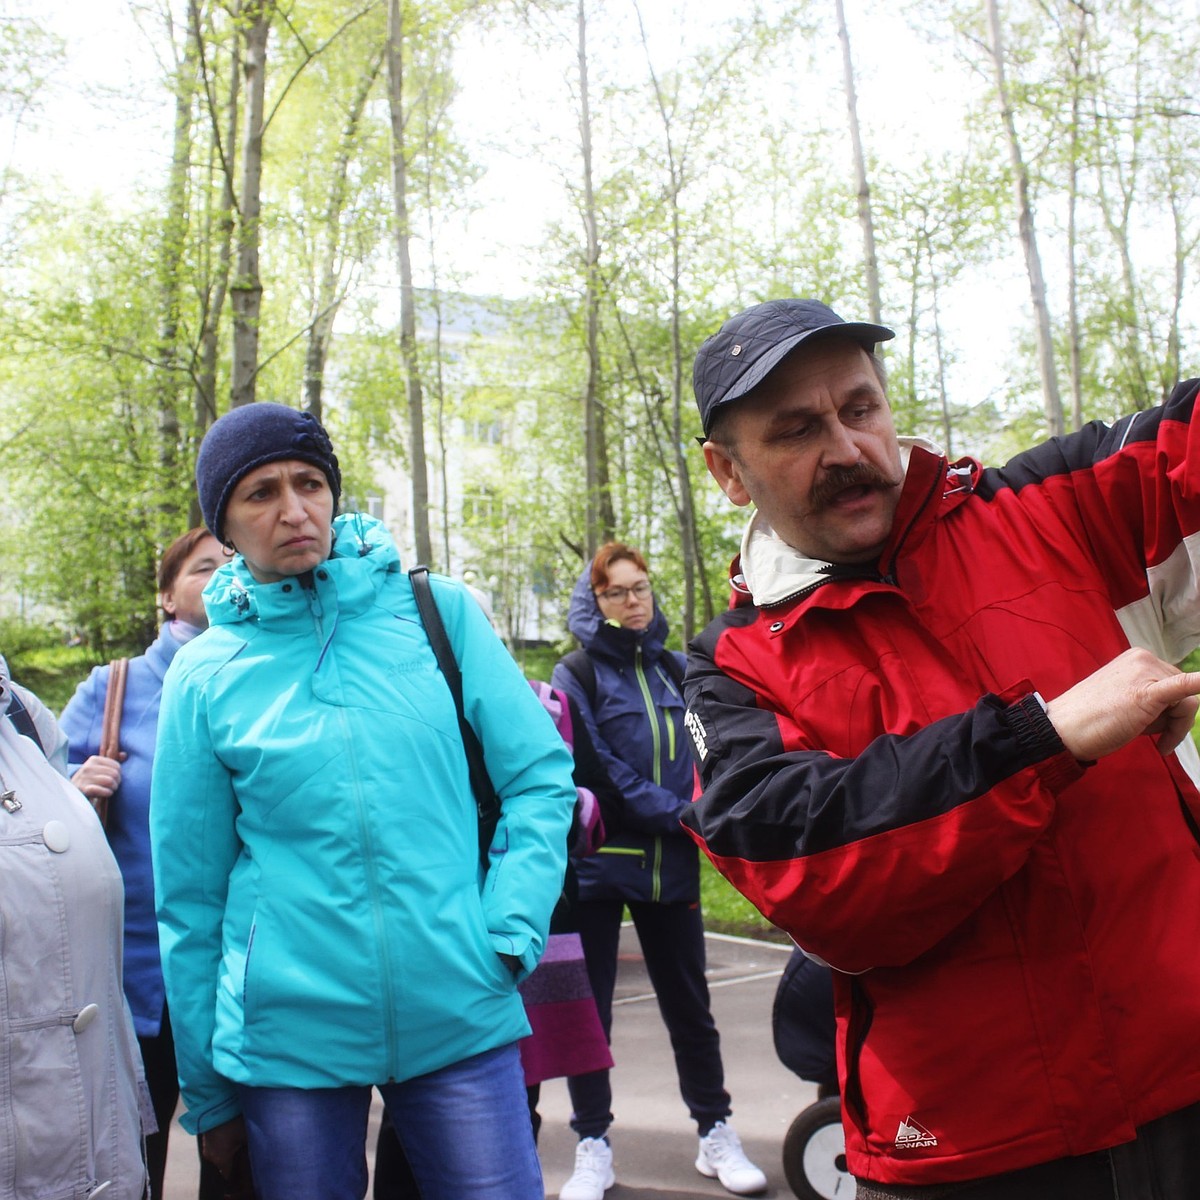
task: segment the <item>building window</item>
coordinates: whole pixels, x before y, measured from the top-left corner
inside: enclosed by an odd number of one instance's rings
[[[467,438],[479,444],[488,445],[500,445],[502,431],[501,424],[498,418],[493,417],[490,419],[476,418],[469,418],[464,421],[465,431]]]
[[[484,487],[477,487],[464,493],[462,504],[463,522],[468,525],[479,525],[489,522],[492,518],[495,506],[495,495],[492,489]]]

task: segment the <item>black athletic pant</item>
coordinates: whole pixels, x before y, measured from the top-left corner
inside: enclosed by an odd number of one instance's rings
[[[156,1037],[138,1037],[147,1085],[159,1131],[146,1139],[146,1155],[152,1200],[163,1200],[164,1180],[170,1128],[179,1097],[179,1089],[173,1039],[168,1011],[164,1008],[160,1032]],[[214,1166],[201,1158],[199,1200],[223,1200],[225,1190],[219,1173]]]
[[[641,946],[646,968],[673,1048],[681,1095],[702,1136],[730,1114],[730,1097],[725,1089],[718,1031],[712,1018],[705,969],[704,931],[699,905],[630,902],[628,906]],[[620,925],[625,904],[621,900],[579,901],[576,914],[590,982],[604,1031],[611,1042],[612,1006],[617,971]],[[612,1094],[608,1069],[567,1079],[574,1114],[570,1123],[580,1138],[604,1136],[613,1118],[611,1111]]]

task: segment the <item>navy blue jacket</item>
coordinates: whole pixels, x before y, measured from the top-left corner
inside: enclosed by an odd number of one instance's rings
[[[666,649],[667,621],[656,603],[652,621],[645,631],[635,631],[606,622],[594,598],[588,569],[584,570],[571,597],[567,625],[591,660],[595,674],[595,704],[580,681],[561,661],[554,669],[551,682],[575,700],[606,770],[622,797],[620,823],[597,854],[576,861],[580,900],[604,899],[696,903],[699,898],[699,869],[696,848],[680,827],[680,817],[690,807],[694,777],[689,746],[683,735],[684,701],[663,660],[671,654],[682,664],[684,656]]]

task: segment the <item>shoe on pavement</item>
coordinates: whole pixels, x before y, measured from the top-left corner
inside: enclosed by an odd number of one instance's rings
[[[697,1170],[704,1176],[717,1179],[726,1190],[736,1195],[750,1195],[764,1191],[767,1187],[766,1175],[746,1157],[735,1129],[724,1122],[718,1122],[708,1134],[699,1140],[699,1151],[695,1164]]]
[[[584,1138],[577,1145],[574,1172],[559,1191],[559,1200],[602,1200],[605,1191],[614,1185],[613,1156],[610,1144],[603,1138]]]

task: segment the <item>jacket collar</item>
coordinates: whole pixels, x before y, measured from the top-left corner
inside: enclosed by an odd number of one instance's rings
[[[900,450],[905,479],[890,538],[877,564],[835,564],[809,557],[782,540],[757,510],[752,515],[743,536],[740,554],[730,574],[736,604],[741,596],[760,606],[778,605],[806,594],[820,585],[839,578],[878,579],[890,574],[901,551],[912,547],[929,527],[921,523],[922,516],[938,510],[928,502],[940,486],[942,500],[969,494],[978,466],[970,459],[948,466],[942,452],[932,443],[920,438],[899,438]]]
[[[333,525],[334,537],[330,556],[306,577],[296,577],[265,585],[254,579],[240,554],[216,570],[202,593],[211,625],[234,625],[245,621],[270,622],[300,618],[311,620],[314,598],[317,609],[348,615],[367,609],[375,600],[387,576],[400,571],[399,555],[391,538],[381,521],[351,512],[335,519]]]
[[[164,679],[167,670],[176,653],[183,645],[170,633],[170,622],[169,620],[160,627],[159,633],[155,640],[145,651],[143,657],[153,673],[160,681]]]

